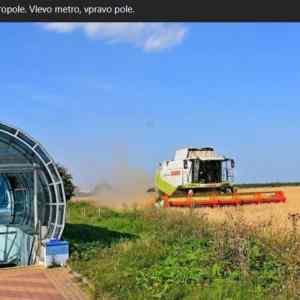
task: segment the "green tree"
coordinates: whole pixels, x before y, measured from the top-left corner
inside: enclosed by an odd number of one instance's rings
[[[64,186],[65,194],[67,202],[68,201],[70,200],[73,195],[74,197],[76,187],[73,182],[73,177],[65,167],[59,164],[57,164],[57,169],[62,179]]]

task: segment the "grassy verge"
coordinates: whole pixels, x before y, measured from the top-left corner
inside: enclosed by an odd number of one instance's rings
[[[71,243],[71,255],[70,264],[73,269],[89,279],[94,287],[92,292],[94,299],[225,299],[300,299],[300,240],[295,228],[292,232],[275,233],[265,224],[250,227],[241,219],[232,219],[220,224],[209,223],[204,217],[191,213],[187,215],[175,211],[154,209],[118,211],[102,209],[99,217],[97,209],[83,203],[72,204],[70,205],[71,223],[67,224],[64,235]],[[80,213],[85,209],[85,217]]]

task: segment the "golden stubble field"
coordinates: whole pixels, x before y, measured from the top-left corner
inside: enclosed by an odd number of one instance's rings
[[[233,219],[239,219],[251,225],[263,224],[267,224],[271,226],[275,229],[280,229],[291,228],[292,223],[288,218],[290,214],[300,213],[300,186],[297,187],[258,188],[240,189],[239,192],[247,192],[270,191],[282,190],[285,194],[287,201],[284,203],[276,203],[255,205],[255,204],[236,207],[232,206],[209,208],[197,208],[193,209],[193,213],[203,216],[204,215],[209,221],[222,222]],[[88,202],[97,207],[109,207],[119,209],[134,207],[139,208],[151,207],[154,204],[155,194],[147,194],[139,195],[129,202],[127,198],[119,195],[112,202],[112,199],[105,197],[87,197],[73,198],[72,201],[76,202],[80,201]],[[185,215],[192,211],[188,208],[172,208],[170,210],[182,211]]]
[[[231,206],[227,207],[209,208],[201,208],[196,213],[203,214],[210,220],[222,222],[229,218],[233,218],[238,217],[246,222],[250,224],[257,224],[268,223],[275,228],[285,228],[291,226],[291,220],[288,218],[290,214],[300,213],[300,187],[279,187],[275,188],[262,188],[240,189],[239,192],[247,192],[270,191],[275,191],[280,190],[284,192],[287,199],[286,203],[276,203],[255,205],[255,204],[236,207]]]

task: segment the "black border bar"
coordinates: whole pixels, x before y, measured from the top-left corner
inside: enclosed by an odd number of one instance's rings
[[[236,1],[230,0],[160,0],[126,0],[121,1],[111,0],[72,0],[18,0],[1,0],[0,5],[0,21],[36,21],[40,22],[47,21],[82,22],[87,21],[91,22],[120,21],[132,22],[130,21],[300,21],[300,1],[275,1],[263,0],[259,1],[243,0]]]

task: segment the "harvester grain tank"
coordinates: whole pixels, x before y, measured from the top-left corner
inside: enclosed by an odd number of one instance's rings
[[[199,206],[213,206],[236,205],[250,204],[273,203],[285,202],[286,198],[282,191],[259,192],[245,193],[238,193],[233,183],[235,163],[233,159],[220,155],[211,147],[206,147],[202,148],[184,148],[176,151],[174,160],[169,160],[161,162],[155,177],[155,188],[158,195],[157,199],[157,203],[165,207],[174,206],[192,207]]]

